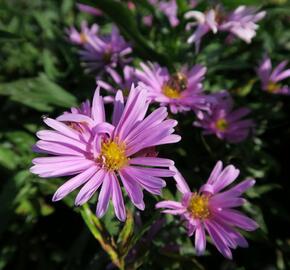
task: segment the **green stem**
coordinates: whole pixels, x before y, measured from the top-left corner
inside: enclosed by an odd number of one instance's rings
[[[81,213],[82,217],[91,233],[110,257],[113,263],[121,270],[125,270],[125,263],[124,258],[123,258],[118,254],[117,249],[118,251],[117,246],[113,238],[111,237],[103,226],[99,219],[92,213],[88,205],[86,204],[84,205],[83,205],[81,209]]]

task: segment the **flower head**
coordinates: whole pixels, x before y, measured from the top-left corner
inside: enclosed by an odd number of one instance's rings
[[[244,247],[248,246],[247,241],[235,227],[248,231],[256,230],[258,226],[257,223],[234,208],[242,205],[246,202],[240,195],[254,185],[255,181],[251,179],[246,180],[224,192],[223,189],[235,181],[239,174],[239,170],[231,164],[223,169],[222,161],[218,161],[206,183],[200,188],[198,192],[192,192],[189,188],[186,182],[180,173],[176,170],[175,179],[177,183],[177,187],[182,194],[182,202],[168,201],[164,201],[157,203],[156,208],[166,208],[161,212],[176,215],[180,215],[185,222],[189,236],[195,235],[195,246],[197,254],[203,254],[206,248],[206,232],[207,232],[218,250],[226,257],[232,259],[231,249],[235,249],[237,246]]]
[[[202,81],[206,72],[206,68],[200,65],[196,65],[190,69],[184,67],[178,72],[171,75],[167,68],[161,67],[157,64],[153,64],[149,63],[148,65],[141,63],[142,70],[136,70],[136,77],[141,81],[140,85],[147,88],[149,97],[152,101],[160,103],[162,105],[168,105],[172,113],[176,113],[193,109],[201,109],[206,106],[206,97],[202,93]]]
[[[256,36],[256,31],[259,27],[256,23],[265,17],[266,13],[265,11],[258,12],[256,8],[248,7],[244,6],[240,6],[232,12],[228,14],[224,22],[220,25],[219,29],[230,33],[235,36],[245,41],[246,43],[250,43],[252,39]]]
[[[288,63],[288,61],[284,61],[280,63],[277,67],[272,70],[272,66],[271,59],[267,57],[266,56],[260,65],[257,70],[257,73],[262,83],[262,88],[263,90],[273,94],[279,94],[290,95],[290,90],[289,86],[285,85],[281,85],[283,84],[279,83],[285,79],[290,77],[290,69],[285,69],[285,68]]]
[[[186,26],[187,30],[189,30],[193,27],[197,26],[195,31],[188,39],[188,43],[195,43],[196,48],[197,52],[199,49],[202,37],[212,30],[213,33],[222,32],[226,32],[231,33],[227,40],[231,40],[233,36],[235,36],[243,40],[247,43],[250,43],[253,37],[255,37],[258,26],[256,23],[265,17],[266,13],[267,12],[263,11],[258,12],[257,9],[249,7],[244,6],[240,6],[232,12],[225,12],[221,6],[218,6],[214,9],[212,9],[203,13],[198,11],[190,11],[185,14],[185,18],[188,19],[192,18],[196,20],[196,22],[191,22]]]
[[[81,48],[79,51],[80,58],[85,64],[86,68],[90,71],[96,70],[100,72],[109,68],[116,68],[118,65],[122,67],[126,64],[132,60],[128,56],[132,51],[131,47],[124,39],[120,34],[117,28],[113,26],[110,34],[103,35],[98,32],[98,26],[93,24],[92,28],[88,28],[86,23],[82,24],[81,32],[78,32],[73,26],[68,32],[71,42],[80,46]]]
[[[225,92],[219,92],[221,93],[214,94],[212,98],[216,99],[211,105],[211,109],[208,111],[201,111],[197,113],[197,121],[193,125],[204,128],[203,134],[214,134],[220,139],[225,140],[231,143],[239,143],[247,138],[254,127],[254,122],[249,119],[241,119],[246,116],[251,112],[248,108],[241,108],[234,110],[233,107],[233,102],[230,96]]]
[[[45,157],[40,157],[33,160],[34,165],[31,169],[31,172],[45,178],[75,175],[71,179],[65,182],[56,192],[53,197],[54,202],[60,200],[74,190],[82,186],[75,200],[75,205],[81,205],[88,201],[100,187],[96,213],[100,218],[107,211],[109,202],[111,198],[113,203],[116,215],[122,222],[126,217],[126,213],[120,186],[122,183],[129,197],[135,206],[141,210],[145,208],[142,189],[144,189],[153,194],[160,195],[162,189],[165,185],[165,181],[160,178],[172,176],[176,173],[167,168],[172,165],[173,161],[151,155],[152,147],[164,144],[174,143],[180,141],[180,136],[172,134],[177,123],[175,120],[165,120],[167,116],[167,108],[159,108],[146,117],[145,116],[148,108],[147,93],[144,89],[132,86],[126,104],[124,104],[122,92],[118,91],[115,98],[112,124],[106,122],[103,99],[99,94],[99,89],[96,90],[91,108],[88,102],[83,105],[81,110],[75,109],[60,116],[56,120],[45,117],[44,122],[54,130],[42,130],[37,133],[39,140],[34,148],[36,152],[44,153],[53,156]],[[148,155],[145,153],[148,148]]]

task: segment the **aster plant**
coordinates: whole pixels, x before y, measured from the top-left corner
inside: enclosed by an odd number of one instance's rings
[[[86,69],[90,72],[95,72],[99,75],[108,69],[113,68],[120,66],[122,67],[132,61],[130,55],[132,51],[131,47],[120,34],[118,28],[115,26],[112,27],[110,34],[102,34],[98,31],[98,27],[95,23],[90,29],[85,21],[84,23],[83,21],[80,32],[75,27],[71,27],[67,32],[68,32],[69,39],[73,44],[77,44],[79,47],[79,51],[80,59],[85,65]]]
[[[243,118],[250,114],[250,110],[244,107],[236,109],[234,109],[234,104],[232,99],[228,93],[222,90],[221,92],[211,95],[212,98],[209,111],[199,111],[197,114],[197,121],[194,122],[194,126],[203,128],[203,134],[207,135],[214,134],[221,140],[225,140],[231,143],[239,143],[245,140],[253,131],[255,125],[253,119],[245,119]]]
[[[84,104],[80,110],[73,110],[60,116],[56,120],[45,117],[44,122],[54,130],[44,130],[37,133],[39,140],[33,149],[37,152],[53,155],[48,157],[40,157],[33,160],[34,165],[31,169],[31,172],[45,178],[75,175],[58,189],[53,197],[54,202],[60,200],[77,188],[82,187],[75,200],[77,206],[85,204],[95,193],[101,186],[96,212],[98,217],[102,217],[107,211],[110,199],[112,199],[116,215],[123,222],[126,218],[126,213],[120,183],[122,183],[130,199],[137,208],[144,210],[145,206],[143,199],[143,189],[153,194],[160,195],[162,189],[166,184],[162,177],[172,177],[175,173],[167,168],[173,165],[173,161],[163,158],[147,156],[145,149],[164,144],[176,143],[180,140],[180,136],[173,134],[176,120],[166,120],[167,112],[165,108],[160,108],[145,117],[148,108],[147,95],[145,89],[132,87],[125,105],[121,90],[117,92],[114,103],[114,110],[111,124],[107,122],[103,100],[99,93],[99,89],[96,90],[91,109],[88,102]],[[152,128],[157,132],[152,133]]]
[[[223,165],[221,161],[218,161],[205,184],[201,186],[198,192],[192,192],[188,186],[185,180],[178,171],[175,177],[177,183],[177,187],[182,194],[182,199],[180,202],[172,201],[162,201],[156,204],[156,208],[162,208],[163,213],[175,215],[180,215],[185,224],[189,236],[195,235],[195,248],[198,255],[204,254],[206,247],[206,232],[208,233],[213,243],[221,254],[227,258],[232,259],[232,254],[231,249],[236,249],[238,246],[243,247],[248,247],[247,241],[237,229],[237,228],[249,231],[257,229],[258,225],[255,221],[249,218],[240,212],[233,208],[241,206],[246,202],[241,195],[255,184],[254,179],[248,179],[227,190],[224,190],[226,187],[235,181],[239,174],[239,170],[232,165],[229,165],[223,169]]]
[[[195,30],[194,32],[188,39],[188,43],[194,43],[196,48],[197,53],[199,50],[201,41],[203,36],[212,31],[215,35],[218,32],[225,32],[229,33],[227,40],[230,41],[235,37],[239,38],[248,43],[255,37],[258,26],[256,23],[265,17],[266,13],[265,11],[258,12],[257,8],[252,8],[244,6],[240,6],[231,12],[226,12],[222,6],[218,6],[214,9],[211,9],[207,11],[203,12],[197,11],[196,10],[190,11],[185,14],[185,19],[195,19],[197,22],[189,22],[187,25],[187,30],[190,31],[194,26]]]
[[[140,81],[140,85],[147,89],[149,99],[153,102],[158,102],[159,104],[168,106],[173,114],[186,111],[206,108],[207,98],[203,93],[202,81],[204,78],[206,72],[206,68],[200,65],[196,65],[190,68],[184,65],[177,73],[170,73],[168,69],[155,63],[141,63],[140,65],[141,69],[136,69],[136,76]]]
[[[262,89],[263,90],[269,93],[274,94],[279,94],[288,95],[290,94],[290,90],[289,86],[285,85],[284,85],[280,82],[290,77],[290,69],[285,69],[288,63],[288,61],[286,60],[280,63],[273,70],[272,67],[272,63],[270,58],[269,57],[265,57],[258,68],[257,71],[258,76],[261,81]]]

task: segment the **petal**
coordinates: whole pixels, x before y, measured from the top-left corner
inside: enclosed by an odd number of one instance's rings
[[[77,196],[75,200],[75,205],[78,206],[79,206],[87,202],[94,194],[102,183],[104,179],[105,175],[105,171],[103,170],[99,170],[81,189]]]
[[[204,225],[200,223],[197,227],[196,225],[195,234],[195,247],[197,255],[201,255],[205,253],[204,252],[206,247],[206,240],[205,231],[203,226]]]
[[[114,126],[118,125],[120,119],[122,115],[124,108],[124,100],[123,96],[122,91],[119,90],[116,95],[115,97],[114,106],[112,121],[112,123]]]
[[[123,198],[120,186],[117,178],[114,174],[110,174],[112,187],[112,200],[117,218],[121,221],[125,221],[126,219],[126,210],[124,204]]]
[[[111,197],[112,191],[112,177],[109,176],[110,174],[106,172],[104,176],[104,180],[103,181],[102,186],[98,199],[97,207],[96,211],[96,215],[100,218],[101,217],[105,214],[107,210],[109,205],[109,201]]]
[[[181,174],[177,169],[175,166],[170,166],[169,169],[175,173],[174,177],[173,177],[176,182],[177,189],[182,193],[185,194],[185,193],[189,193],[191,192],[189,187],[186,181]]]
[[[57,189],[53,196],[52,201],[58,201],[65,197],[66,196],[71,192],[88,181],[97,171],[99,169],[95,167],[90,167],[90,168],[81,173],[67,181]]]
[[[162,158],[152,157],[138,157],[130,159],[129,164],[136,165],[150,166],[163,167],[168,167],[174,165],[174,162],[171,160]]]
[[[232,259],[232,255],[231,251],[228,246],[227,246],[223,237],[221,234],[214,225],[212,225],[210,221],[205,221],[205,226],[214,244],[219,251],[222,255],[229,259]]]
[[[140,184],[133,178],[124,170],[121,170],[119,173],[123,184],[128,195],[130,199],[137,208],[141,210],[144,210],[145,206],[143,199],[143,193],[141,189]]]
[[[100,87],[98,86],[96,90],[93,98],[92,109],[92,117],[96,123],[106,122],[105,121],[105,113],[104,104],[99,92],[100,92]]]

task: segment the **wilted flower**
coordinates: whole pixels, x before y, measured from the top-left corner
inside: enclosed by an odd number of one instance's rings
[[[97,84],[108,92],[108,96],[104,97],[104,101],[107,102],[112,102],[114,101],[114,97],[117,91],[116,89],[121,90],[122,90],[123,96],[126,97],[128,96],[131,86],[133,83],[137,83],[137,80],[135,74],[135,68],[134,68],[130,66],[125,66],[123,69],[123,76],[122,76],[116,71],[114,69],[108,68],[107,71],[110,76],[117,86],[115,87],[105,81],[101,80],[97,80]]]
[[[241,108],[234,110],[233,107],[233,101],[226,91],[215,94],[211,97],[216,100],[212,102],[210,111],[199,111],[197,114],[197,121],[193,123],[195,126],[204,128],[203,134],[207,135],[210,134],[214,134],[220,139],[226,140],[231,143],[239,143],[247,138],[254,127],[254,122],[249,119],[241,119],[246,116],[251,112],[248,108]]]
[[[206,68],[200,65],[196,65],[190,69],[185,66],[178,72],[171,75],[167,68],[161,67],[157,64],[148,63],[148,65],[140,63],[142,70],[136,70],[136,77],[141,81],[140,85],[144,86],[148,91],[148,95],[151,100],[159,103],[162,105],[168,105],[172,113],[176,113],[193,109],[201,109],[205,107],[206,100],[206,96],[202,94],[202,81],[206,72]]]
[[[191,192],[186,182],[180,173],[176,171],[175,179],[177,183],[177,187],[183,196],[181,202],[171,201],[164,201],[157,203],[156,208],[166,208],[161,212],[176,215],[180,215],[185,222],[189,236],[195,235],[195,247],[197,254],[202,255],[206,248],[206,232],[208,233],[213,243],[219,251],[226,257],[232,259],[231,249],[238,247],[247,247],[248,244],[246,240],[236,228],[242,229],[247,231],[251,231],[258,228],[257,223],[240,212],[232,208],[242,206],[246,200],[240,197],[244,192],[255,184],[255,180],[251,179],[246,180],[224,192],[223,189],[235,181],[239,174],[239,170],[232,165],[227,166],[223,170],[223,165],[220,160],[216,165],[206,183],[199,190],[199,192]]]
[[[79,32],[73,27],[68,31],[69,37],[72,43],[79,45],[81,48],[79,52],[80,58],[85,64],[85,65],[90,72],[96,70],[100,72],[106,71],[109,68],[115,68],[119,65],[122,67],[131,61],[131,58],[127,56],[132,52],[132,48],[124,39],[120,34],[117,28],[113,26],[110,34],[105,35],[101,35],[98,31],[97,25],[93,25],[92,28],[88,28],[86,23],[82,24],[81,32]]]
[[[115,98],[112,124],[106,122],[103,99],[99,94],[99,89],[96,90],[91,108],[88,107],[89,103],[85,103],[81,110],[74,109],[71,113],[66,113],[55,119],[45,118],[44,122],[54,130],[42,130],[37,133],[39,140],[33,150],[37,152],[53,155],[53,157],[42,157],[32,160],[35,165],[31,168],[31,172],[45,178],[75,175],[58,189],[53,197],[54,202],[60,200],[78,187],[83,186],[76,197],[75,204],[81,205],[87,202],[101,186],[96,213],[98,217],[103,216],[107,210],[111,197],[116,215],[122,222],[126,217],[126,213],[120,183],[121,181],[125,189],[134,205],[143,211],[145,207],[143,200],[143,189],[153,194],[160,195],[162,188],[167,184],[160,177],[172,177],[175,173],[167,168],[173,164],[173,161],[144,154],[146,149],[165,144],[174,143],[180,141],[180,136],[172,134],[177,123],[175,120],[165,120],[167,116],[167,108],[158,108],[145,118],[148,107],[147,94],[144,89],[132,86],[125,107],[122,92],[118,91]]]
[[[284,61],[280,63],[277,67],[272,70],[272,66],[271,59],[267,57],[266,56],[260,65],[257,70],[257,73],[262,83],[262,88],[263,90],[273,94],[283,94],[288,95],[290,94],[290,90],[289,86],[280,84],[282,83],[279,82],[290,77],[290,69],[285,69],[285,68],[288,63],[288,61]]]
[[[229,32],[230,34],[229,38],[231,39],[233,35],[243,40],[247,43],[250,43],[252,39],[256,34],[256,30],[258,29],[258,25],[256,23],[262,19],[266,15],[266,11],[257,12],[257,9],[249,7],[244,6],[240,6],[232,12],[228,13],[222,10],[222,9],[219,5],[217,8],[209,10],[204,13],[197,11],[190,11],[185,14],[185,18],[189,19],[193,18],[198,22],[194,23],[188,23],[186,29],[189,30],[193,27],[197,26],[195,31],[188,39],[188,43],[195,43],[196,48],[197,52],[199,49],[202,37],[211,31],[216,34],[219,31],[225,32]]]
[[[176,27],[179,23],[179,19],[177,17],[178,9],[177,5],[176,0],[163,1],[161,0],[149,0],[149,3],[154,6],[154,7],[165,15],[168,19],[172,27]],[[146,21],[148,22],[148,18]]]

